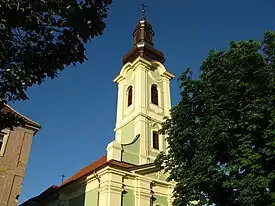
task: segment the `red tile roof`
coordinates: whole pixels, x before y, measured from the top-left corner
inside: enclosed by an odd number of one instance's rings
[[[66,181],[59,186],[59,188],[63,187],[87,175],[100,169],[105,166],[109,166],[116,167],[127,170],[128,169],[133,167],[136,166],[128,163],[127,163],[114,160],[107,161],[107,155],[105,155],[103,156],[89,165],[85,167],[66,180]]]
[[[85,167],[79,171],[69,178],[63,183],[59,186],[61,187],[68,184],[69,183],[78,179],[95,170],[106,163],[107,161],[107,157],[106,155],[102,157],[97,160],[91,164]]]
[[[80,170],[72,176],[59,186],[54,185],[49,188],[43,192],[39,195],[30,199],[24,203],[35,202],[39,201],[42,198],[44,198],[53,193],[57,192],[57,190],[62,188],[90,174],[99,170],[106,166],[108,166],[118,168],[124,170],[130,171],[134,169],[141,168],[139,167],[143,168],[143,165],[139,166],[140,165],[134,165],[129,163],[113,160],[107,161],[107,155],[105,155],[100,158],[89,165]],[[150,166],[152,164],[146,164],[146,166]]]
[[[78,180],[106,166],[109,166],[122,169],[125,170],[131,170],[132,168],[136,168],[137,165],[135,165],[127,163],[114,160],[107,161],[107,155],[105,155],[100,158],[89,165],[85,167],[66,180],[64,183],[59,186],[54,185],[49,188],[43,192],[39,195],[28,200],[19,206],[28,205],[31,203],[37,203],[44,198],[46,198],[51,195],[56,193],[57,191],[58,190],[73,182]]]

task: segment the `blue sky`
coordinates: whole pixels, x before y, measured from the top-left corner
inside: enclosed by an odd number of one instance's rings
[[[132,48],[132,32],[140,17],[140,3],[145,3],[148,7],[146,17],[153,26],[155,33],[155,46],[165,53],[166,59],[166,68],[178,77],[187,67],[191,67],[194,73],[198,74],[200,64],[212,48],[222,49],[227,48],[229,40],[262,39],[265,30],[275,29],[275,0],[233,0],[229,1],[211,0],[175,0],[171,1],[161,0],[148,0],[144,1],[136,0],[114,0],[107,21],[107,27],[103,35],[86,45],[88,61],[83,64],[68,68],[60,74],[58,79],[48,81],[41,86],[35,86],[29,90],[30,101],[20,102],[13,105],[15,109],[34,120],[42,124],[42,129],[34,138],[25,178],[21,193],[20,202],[40,193],[51,185],[58,185],[61,181],[61,174],[65,174],[67,178],[83,167],[105,154],[107,144],[114,139],[114,132],[116,113],[117,87],[112,80],[119,72],[122,66],[121,59],[124,54]],[[178,81],[173,80],[171,84],[172,105],[176,104],[179,99]]]

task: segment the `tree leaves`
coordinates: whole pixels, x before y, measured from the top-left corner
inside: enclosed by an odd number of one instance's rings
[[[3,107],[5,101],[11,101],[28,100],[27,89],[33,85],[43,83],[46,78],[56,78],[61,71],[67,66],[78,63],[82,63],[86,60],[84,44],[93,38],[102,34],[105,28],[104,19],[107,17],[107,13],[112,0],[84,0],[80,1],[72,0],[11,0],[0,2],[0,97],[0,103]],[[0,129],[4,129],[5,125],[1,124]],[[5,114],[1,114],[2,119]]]
[[[196,80],[192,79],[192,72],[188,69],[180,76],[181,88],[181,100],[171,111],[171,118],[163,124],[162,133],[168,134],[169,154],[163,154],[157,159],[156,163],[163,166],[170,174],[169,179],[178,182],[175,189],[175,205],[185,205],[194,200],[200,200],[199,205],[215,203],[217,205],[275,205],[275,178],[274,174],[275,164],[275,104],[274,100],[275,86],[274,82],[275,60],[275,32],[265,32],[264,40],[260,42],[252,40],[236,42],[232,41],[229,49],[220,51],[212,50],[207,58],[202,62],[200,77]]]

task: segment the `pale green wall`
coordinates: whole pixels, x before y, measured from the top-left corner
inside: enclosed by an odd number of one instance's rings
[[[133,140],[135,136],[134,137],[134,132],[135,126],[134,121],[132,121],[130,122],[121,128],[121,134],[122,140],[122,144],[127,144],[131,142],[132,140],[133,142]]]
[[[97,206],[97,203],[98,191],[99,190],[96,189],[92,190],[88,192],[73,198],[69,200],[69,206]]]
[[[85,202],[85,206],[97,206],[98,194],[98,189],[94,189],[94,190],[89,191],[86,193]]]
[[[123,146],[124,151],[122,153],[122,161],[134,164],[139,164],[139,160],[140,144],[140,139],[138,138],[135,142],[129,145],[125,146]],[[135,122],[133,121],[131,121],[122,128],[121,131],[122,142],[123,144],[127,144],[131,143],[134,139],[135,129]]]
[[[166,197],[155,195],[157,196],[153,196],[155,197],[154,204],[154,205],[158,205],[159,204],[161,206],[168,206],[169,204],[168,203],[168,199]]]
[[[155,151],[151,150],[149,150],[149,154],[150,156],[157,157],[159,153]]]
[[[139,158],[140,142],[140,138],[138,138],[133,144],[125,146],[123,146],[124,151],[122,153],[122,161],[127,162],[134,164],[139,164]]]
[[[123,199],[122,204],[123,202],[122,206],[135,206],[135,198],[134,191],[130,190],[127,190],[126,194],[123,195]]]

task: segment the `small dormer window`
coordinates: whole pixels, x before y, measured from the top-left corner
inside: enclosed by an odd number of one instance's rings
[[[151,103],[156,104],[154,105],[158,105],[158,90],[156,85],[152,85],[151,88]]]
[[[132,105],[133,93],[132,89],[133,91],[132,86],[129,86],[128,89],[127,93],[128,99],[127,105],[128,107]]]

